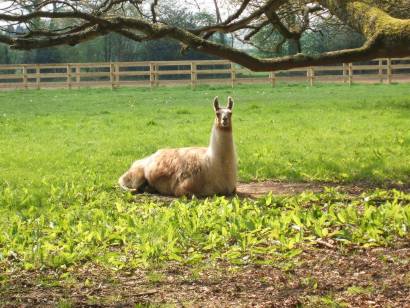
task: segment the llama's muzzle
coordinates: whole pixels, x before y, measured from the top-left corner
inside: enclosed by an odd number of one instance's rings
[[[224,127],[230,126],[229,125],[229,121],[228,117],[225,116],[223,117],[221,123],[222,121],[221,125]]]

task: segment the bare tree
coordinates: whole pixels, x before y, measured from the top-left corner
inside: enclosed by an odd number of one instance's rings
[[[194,29],[168,23],[162,16],[166,13],[163,8],[170,4],[165,0],[14,0],[2,2],[0,9],[0,24],[3,28],[0,41],[16,49],[33,49],[65,44],[74,45],[110,33],[117,33],[135,41],[156,40],[162,38],[170,38],[180,42],[183,49],[190,48],[236,62],[255,71],[271,71],[298,67],[364,60],[380,57],[395,57],[410,56],[410,0],[319,0],[315,1],[297,0],[232,0],[226,3],[230,8],[228,16],[222,18],[218,8],[214,23],[198,24]],[[313,56],[302,53],[301,36],[305,31],[315,31],[315,25],[321,19],[334,19],[362,34],[366,40],[360,48],[338,50]],[[232,34],[243,42],[252,44],[252,37],[268,26],[283,38],[279,43],[290,42],[295,46],[295,55],[272,58],[258,58],[242,48],[235,48],[216,42],[213,38],[216,33]],[[25,31],[17,33],[7,31],[10,25],[19,26]],[[43,25],[55,20],[52,28],[38,26],[39,19]],[[195,4],[200,9],[200,4]]]

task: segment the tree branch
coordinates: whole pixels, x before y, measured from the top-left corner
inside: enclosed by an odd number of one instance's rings
[[[199,35],[205,32],[218,32],[229,33],[245,28],[253,21],[258,18],[268,10],[274,10],[287,0],[268,0],[265,4],[246,17],[243,18],[232,23],[221,23],[214,25],[191,30],[192,33]]]
[[[157,4],[158,6],[158,0],[154,0],[151,5],[150,7],[151,9],[152,18],[152,22],[155,23],[157,22],[156,9]]]

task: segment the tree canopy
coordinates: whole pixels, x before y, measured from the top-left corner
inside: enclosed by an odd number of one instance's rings
[[[188,52],[192,50],[233,61],[255,71],[272,71],[307,66],[366,60],[378,57],[395,57],[410,56],[410,0],[319,0],[315,1],[297,0],[215,0],[203,4],[195,0],[189,8],[187,3],[163,0],[12,0],[3,2],[0,7],[1,42],[15,49],[28,50],[63,45],[74,45],[100,37],[115,35],[121,36],[136,42],[145,42],[171,39],[179,43],[182,51]],[[316,52],[311,53],[312,40],[306,39],[319,32],[324,41],[346,31],[350,33],[360,37],[356,40],[359,44],[333,46],[335,50],[329,51],[325,48],[316,48]],[[181,17],[170,16],[176,5],[183,11],[195,12],[190,15],[181,13]],[[261,50],[258,54],[251,52],[249,46]],[[283,53],[277,52],[287,45],[287,52]]]

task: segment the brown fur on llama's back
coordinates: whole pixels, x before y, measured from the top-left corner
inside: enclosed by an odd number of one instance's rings
[[[195,147],[172,149],[163,149],[143,159],[135,161],[131,167],[119,180],[120,186],[128,190],[139,191],[143,191],[146,185],[150,191],[154,190],[161,194],[179,196],[187,195],[206,196],[217,194],[229,195],[235,192],[236,182],[236,158],[232,134],[232,124],[231,119],[233,104],[232,98],[228,97],[228,106],[225,108],[220,108],[217,96],[214,100],[215,122],[212,131],[210,144],[207,148],[203,147]]]
[[[182,148],[180,149],[166,149],[158,151],[158,153],[154,158],[153,164],[156,164],[156,168],[148,169],[146,176],[147,181],[160,192],[167,195],[174,194],[178,196],[183,195],[186,190],[194,194],[200,194],[204,183],[202,171],[205,163],[204,159],[207,148]]]

